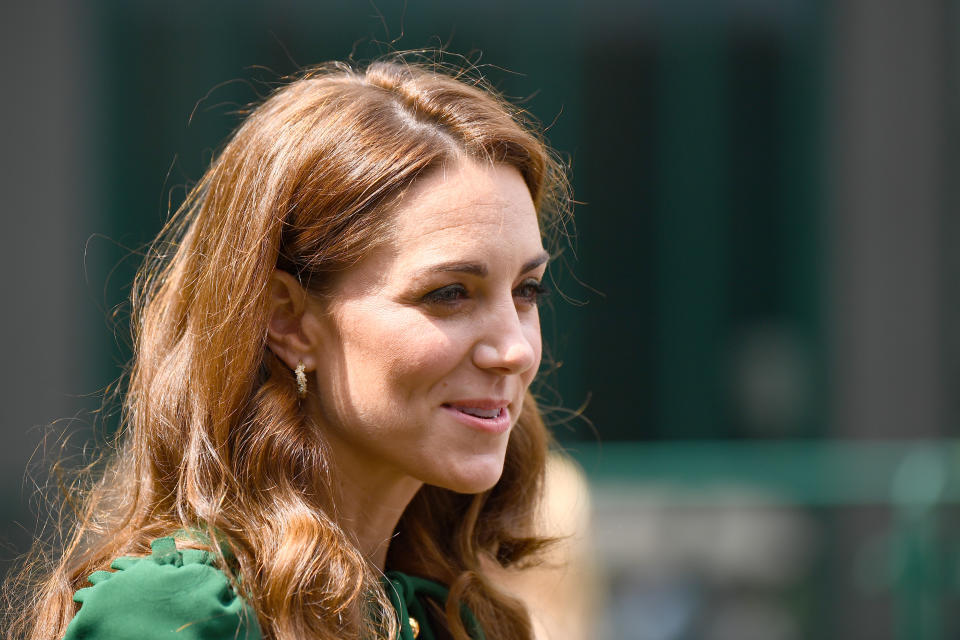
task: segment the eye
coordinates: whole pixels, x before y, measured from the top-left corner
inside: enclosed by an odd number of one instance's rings
[[[425,294],[421,299],[424,302],[431,304],[448,305],[453,305],[463,299],[467,298],[468,294],[466,288],[460,284],[451,284]]]
[[[538,304],[544,296],[546,296],[549,292],[548,288],[542,283],[534,279],[528,279],[521,283],[514,291],[514,295],[527,304],[534,305]]]

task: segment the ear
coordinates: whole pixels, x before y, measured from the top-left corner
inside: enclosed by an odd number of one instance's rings
[[[269,309],[267,328],[267,343],[271,351],[293,370],[302,361],[307,371],[314,371],[316,364],[315,358],[316,340],[311,331],[306,331],[305,314],[309,313],[309,294],[300,284],[295,277],[285,271],[275,270],[268,283]]]

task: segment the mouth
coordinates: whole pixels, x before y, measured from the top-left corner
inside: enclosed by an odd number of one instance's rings
[[[482,431],[494,433],[502,433],[510,428],[510,414],[507,402],[501,401],[464,401],[453,403],[445,403],[441,407],[466,425]]]
[[[504,409],[503,408],[488,410],[472,407],[464,407],[452,405],[444,405],[456,410],[479,418],[488,419],[493,419],[499,416]]]

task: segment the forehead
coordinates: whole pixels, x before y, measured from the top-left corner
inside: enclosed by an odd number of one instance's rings
[[[507,165],[485,165],[470,161],[463,161],[439,168],[417,181],[405,195],[396,209],[394,223],[396,258],[418,260],[465,251],[488,252],[507,249],[534,252],[542,248],[536,212],[526,183],[517,169]]]

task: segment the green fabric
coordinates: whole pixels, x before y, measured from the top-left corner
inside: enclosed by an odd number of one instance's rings
[[[395,609],[398,612],[401,624],[399,640],[413,640],[414,636],[409,620],[410,616],[415,618],[421,627],[417,640],[436,640],[435,634],[428,624],[429,618],[425,605],[424,598],[432,599],[442,606],[446,603],[448,589],[439,583],[422,578],[407,575],[397,571],[388,571],[385,575],[385,587]],[[466,628],[474,640],[486,640],[482,630],[472,613],[467,607],[463,606],[460,611]]]
[[[262,637],[255,612],[235,592],[225,574],[215,566],[216,556],[210,551],[194,549],[177,549],[174,536],[153,540],[151,556],[142,557],[120,557],[111,564],[112,571],[96,571],[88,579],[93,586],[78,590],[73,599],[82,606],[68,626],[64,640],[258,640]],[[437,640],[430,627],[424,598],[433,599],[443,606],[449,591],[439,583],[390,570],[382,582],[401,620],[400,640],[414,640],[408,617],[414,616],[420,624],[419,640]],[[475,640],[485,640],[483,633],[471,612],[463,606],[462,615],[467,629]],[[184,532],[178,532],[176,537],[184,537]]]
[[[214,566],[215,555],[209,551],[193,549],[177,550],[173,536],[153,540],[151,556],[142,557],[120,557],[111,564],[112,571],[96,571],[88,579],[93,586],[76,591],[74,601],[81,603],[81,608],[68,626],[64,640],[147,640],[175,638],[179,640],[214,640],[218,639],[259,640],[261,636],[255,613],[233,590],[225,574]]]

